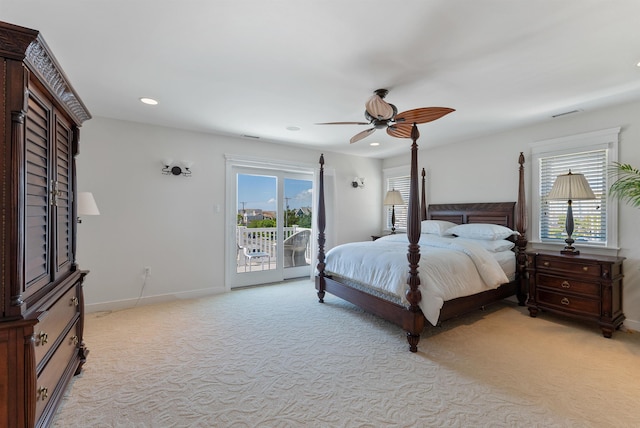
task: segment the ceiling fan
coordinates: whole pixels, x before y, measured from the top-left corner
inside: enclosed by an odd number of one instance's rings
[[[350,143],[354,143],[366,137],[372,133],[377,129],[382,129],[386,128],[387,134],[394,137],[401,138],[411,138],[411,128],[414,123],[418,124],[425,123],[436,120],[456,110],[443,107],[436,107],[420,108],[409,110],[399,113],[395,105],[388,103],[384,100],[389,91],[385,89],[377,89],[365,104],[365,117],[369,122],[334,122],[318,123],[321,125],[370,125],[374,127],[359,132],[350,139]]]

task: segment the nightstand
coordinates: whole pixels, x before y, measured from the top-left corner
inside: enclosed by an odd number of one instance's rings
[[[585,320],[597,321],[605,337],[610,338],[614,330],[620,327],[625,317],[622,311],[623,296],[622,287],[623,272],[622,271],[623,257],[617,257],[582,254],[575,256],[563,255],[558,252],[527,252],[527,271],[529,275],[529,294],[527,305],[531,317],[536,317],[541,310],[562,314]]]
[[[391,233],[385,233],[387,234],[375,235],[371,235],[372,242],[384,236],[387,236],[393,234]],[[395,234],[405,234],[405,232],[395,232],[397,233],[392,233]]]

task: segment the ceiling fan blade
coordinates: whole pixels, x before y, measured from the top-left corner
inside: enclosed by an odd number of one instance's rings
[[[377,129],[375,128],[370,128],[355,135],[350,139],[350,143],[352,144],[366,137],[372,133]]]
[[[419,108],[398,113],[395,119],[396,123],[407,123],[411,124],[416,123],[420,124],[436,120],[456,110],[455,109],[440,107],[431,107],[427,108]]]
[[[404,123],[402,124],[394,124],[387,127],[387,134],[393,137],[400,138],[411,138],[411,134],[413,123]]]
[[[370,123],[368,122],[328,122],[324,123],[316,123],[316,125],[370,125]]]

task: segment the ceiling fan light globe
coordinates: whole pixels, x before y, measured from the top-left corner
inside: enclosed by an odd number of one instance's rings
[[[376,94],[369,98],[365,105],[367,112],[374,118],[380,120],[386,120],[391,119],[394,115],[394,110],[392,106],[388,103],[384,101],[381,97]]]

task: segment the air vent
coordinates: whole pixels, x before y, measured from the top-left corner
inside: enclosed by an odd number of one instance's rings
[[[255,136],[251,135],[243,134],[242,137],[247,138],[253,139],[257,139],[261,138],[259,136]]]
[[[569,111],[561,113],[556,114],[551,116],[552,118],[556,118],[572,114],[577,113],[583,111],[578,109],[577,109],[575,110]]]

